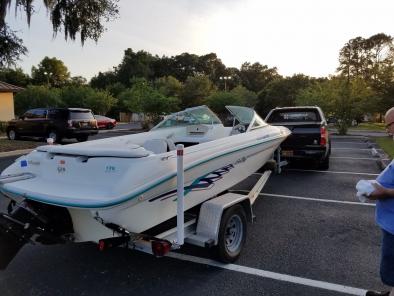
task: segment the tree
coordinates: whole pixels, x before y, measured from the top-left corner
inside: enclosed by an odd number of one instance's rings
[[[109,92],[105,91],[95,91],[92,89],[91,95],[87,97],[86,101],[88,108],[92,109],[95,114],[97,114],[106,115],[116,103],[117,101]]]
[[[35,108],[50,107],[58,107],[63,106],[63,104],[60,97],[60,93],[58,89],[50,89],[45,86],[28,86],[24,91],[17,93],[14,100],[15,108],[15,112],[17,115],[21,115],[29,109]]]
[[[1,81],[12,84],[18,86],[25,87],[29,84],[31,79],[30,79],[29,75],[25,74],[21,68],[17,68],[13,69],[9,68],[5,68],[1,69],[0,67],[0,81]]]
[[[92,109],[95,113],[104,115],[116,104],[117,100],[113,97],[106,91],[98,91],[88,86],[68,86],[62,88],[59,92],[62,106],[67,107],[74,107],[87,108]]]
[[[257,92],[261,91],[267,84],[275,79],[280,77],[278,73],[276,67],[270,68],[266,65],[262,65],[257,62],[251,65],[249,62],[245,62],[241,67],[239,74],[241,79],[241,84],[251,91]]]
[[[346,78],[342,77],[330,77],[332,78],[321,82],[316,82],[307,88],[300,91],[296,101],[297,105],[316,105],[322,108],[326,115],[333,116],[337,119],[337,127],[340,134],[346,134],[348,128],[354,119],[358,119],[367,112],[373,111],[373,106],[375,103],[375,93],[366,83],[363,79],[359,79],[348,82]]]
[[[160,115],[175,111],[178,109],[179,99],[172,97],[167,97],[162,94],[150,86],[146,80],[142,79],[134,80],[133,86],[129,89],[123,92],[119,95],[119,99],[120,103],[124,106],[126,111],[139,113],[140,112],[144,113],[149,116],[154,123],[156,122]]]
[[[201,105],[204,104],[205,100],[212,92],[215,88],[214,86],[207,76],[197,76],[193,77],[188,77],[185,83],[180,97],[181,99],[181,103],[183,108]]]
[[[183,84],[173,76],[165,76],[167,77],[162,77],[155,80],[154,84],[156,89],[165,96],[170,97],[179,97],[183,87]]]
[[[230,92],[233,96],[237,98],[241,105],[249,107],[254,107],[257,101],[257,95],[255,92],[251,91],[240,85],[231,90]]]
[[[105,90],[108,86],[113,84],[117,82],[117,78],[114,72],[112,71],[107,71],[105,72],[100,72],[95,76],[91,78],[90,85],[94,88]]]
[[[304,89],[310,85],[314,79],[312,79],[307,76],[301,74],[297,74],[290,77],[282,78],[278,78],[272,81],[259,93],[258,97],[258,101],[256,105],[256,110],[265,117],[271,109],[276,107],[293,106],[296,104],[296,98],[297,94],[300,90]]]
[[[224,76],[225,74],[226,67],[225,66],[215,53],[210,53],[205,55],[198,57],[196,68],[197,73],[208,76],[208,78],[215,84],[219,83],[219,78],[220,76]]]
[[[105,30],[103,23],[112,20],[117,17],[118,13],[117,0],[86,0],[82,1],[64,0],[42,0],[47,10],[52,23],[52,28],[55,36],[59,32],[63,32],[65,39],[75,40],[78,33],[79,33],[82,46],[86,40],[91,39],[97,42]],[[8,10],[11,6],[12,0],[2,0],[0,3],[0,45],[0,66],[14,64],[22,55],[26,54],[27,50],[23,45],[22,40],[17,37],[14,31],[10,30],[5,22],[5,18]],[[33,0],[15,0],[15,11],[25,11],[29,26],[31,17],[34,11]],[[4,41],[8,41],[6,46]]]
[[[22,40],[16,36],[15,31],[10,30],[9,27],[4,25],[2,28],[0,24],[0,68],[8,66],[14,66],[21,56],[27,54],[27,48],[23,44]],[[0,9],[3,4],[0,3]]]
[[[393,105],[391,98],[393,94],[392,91],[394,88],[394,46],[392,37],[382,33],[378,33],[366,39],[359,37],[349,40],[341,50],[339,57],[340,64],[338,70],[341,76],[346,78],[349,84],[353,79],[363,79],[368,85],[368,87],[372,87],[376,95],[375,104],[377,107],[378,112],[382,113]]]
[[[149,53],[145,51],[139,51],[135,53],[131,48],[125,50],[123,59],[121,63],[116,68],[115,73],[117,80],[123,84],[127,87],[130,87],[132,83],[131,82],[133,78],[144,78],[149,81],[153,76],[152,62],[156,59]]]
[[[238,106],[240,105],[244,105],[244,102],[241,97],[239,97],[236,93],[232,92],[218,91],[219,92],[215,92],[209,96],[206,100],[207,105],[217,114],[221,115],[227,113],[226,110],[225,106],[230,105],[234,105]]]
[[[172,75],[179,80],[179,81],[184,82],[190,77],[194,76],[198,73],[197,70],[199,57],[197,55],[193,54],[185,53],[181,53],[183,54],[178,55],[173,58],[173,71],[175,71],[169,75]]]
[[[85,78],[81,76],[74,76],[70,78],[68,82],[69,85],[78,86],[82,86],[87,84],[87,82],[86,78]]]
[[[70,73],[69,73],[67,68],[62,61],[57,59],[54,56],[53,58],[45,57],[39,64],[37,67],[32,66],[32,79],[35,84],[41,84],[58,87],[65,85],[70,77]]]

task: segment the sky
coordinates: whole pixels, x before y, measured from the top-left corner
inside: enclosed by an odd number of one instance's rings
[[[104,71],[111,70],[121,62],[125,49],[131,48],[135,51],[144,50],[156,55],[174,56],[185,52],[202,55],[214,52],[227,67],[240,67],[245,62],[258,62],[269,67],[277,67],[279,74],[289,76],[300,73],[315,77],[322,77],[335,74],[338,63],[339,51],[349,40],[359,36],[366,38],[378,33],[383,33],[394,36],[394,0],[272,0],[143,0],[119,0],[120,13],[118,19],[106,24],[107,30],[97,43],[88,40],[82,48],[80,41],[65,41],[62,32],[54,39],[50,21],[41,0],[34,0],[36,12],[32,17],[30,29],[23,13],[15,14],[13,9],[9,11],[6,20],[12,29],[18,31],[18,36],[22,38],[29,52],[18,64],[26,73],[31,74],[31,67],[36,66],[46,56],[55,57],[63,61],[73,76],[80,75],[88,79]]]

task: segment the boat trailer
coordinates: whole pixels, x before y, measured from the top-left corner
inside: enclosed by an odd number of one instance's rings
[[[252,207],[273,171],[281,173],[281,167],[288,163],[280,160],[280,150],[275,152],[274,158],[269,164],[265,166],[267,168],[256,183],[252,189],[247,195],[234,191],[229,190],[213,198],[202,203],[198,214],[185,222],[183,202],[184,197],[183,182],[183,145],[177,145],[177,225],[165,231],[153,236],[131,233],[124,233],[120,230],[120,237],[105,239],[99,241],[99,249],[103,251],[116,246],[124,246],[131,249],[151,254],[160,257],[164,256],[170,251],[180,249],[184,243],[202,247],[214,249],[219,260],[226,263],[234,262],[239,256],[246,238],[247,226],[247,222],[253,223],[256,219]]]

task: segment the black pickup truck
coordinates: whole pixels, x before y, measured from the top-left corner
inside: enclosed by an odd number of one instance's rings
[[[315,161],[320,169],[329,169],[329,159],[331,151],[331,142],[329,138],[328,128],[326,120],[322,111],[319,107],[313,106],[304,106],[300,107],[285,107],[272,109],[267,116],[265,120],[268,123],[272,125],[284,126],[291,130],[292,134],[281,144],[281,157],[290,161],[296,159],[311,159]]]

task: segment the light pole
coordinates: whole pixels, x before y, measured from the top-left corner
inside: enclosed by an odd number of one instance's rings
[[[49,79],[49,77],[51,73],[50,72],[46,72],[45,70],[44,75],[45,75],[47,79],[47,83],[48,87],[50,86]]]
[[[227,80],[229,80],[233,78],[230,76],[220,76],[219,79],[224,81],[224,90],[226,93],[227,89]]]

